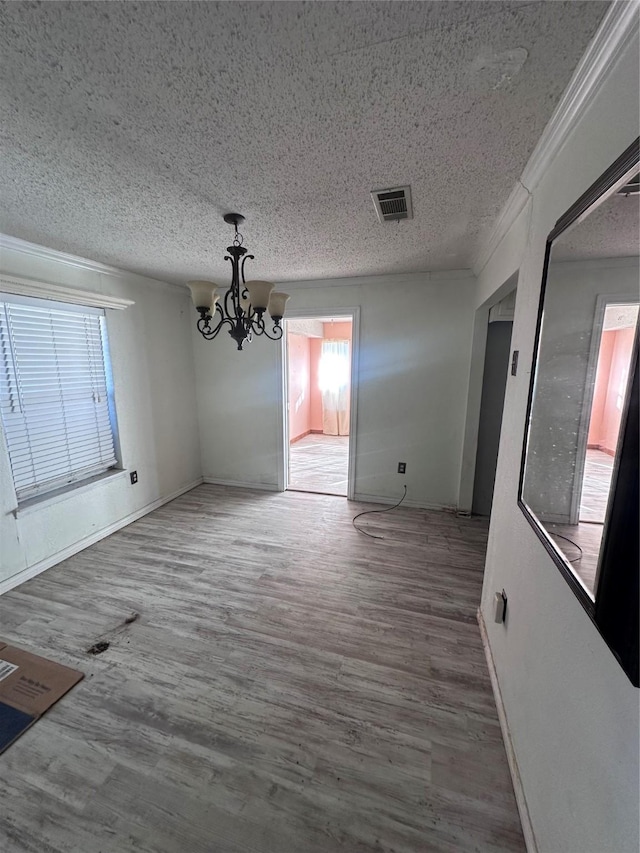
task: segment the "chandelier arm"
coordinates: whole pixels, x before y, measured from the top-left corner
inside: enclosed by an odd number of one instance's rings
[[[254,258],[253,255],[245,255],[240,266],[240,273],[238,277],[238,305],[240,302],[240,296],[244,297],[246,292],[246,298],[249,299],[249,292],[245,286],[244,270],[244,266],[250,257],[253,262]],[[249,310],[245,312],[245,325],[250,331],[254,313],[249,306]]]
[[[232,278],[231,285],[224,295],[224,314],[229,318],[237,316],[235,310],[230,310],[229,299],[231,299],[233,309],[235,309],[235,305],[233,295],[235,276],[236,259],[229,255],[225,255],[224,259],[230,261],[232,266]]]
[[[217,324],[213,328],[211,325],[211,320],[214,319],[210,316],[201,316],[197,322],[197,329],[206,340],[211,340],[217,336],[223,326],[227,324],[231,325],[230,321],[224,317],[221,307],[216,304],[216,314],[220,313],[220,318]]]
[[[247,307],[242,309],[243,311],[243,316],[245,325],[250,326],[252,321],[251,318],[251,308],[247,301]],[[239,299],[248,299],[248,291],[243,281],[239,286]]]
[[[245,283],[244,266],[247,260],[249,259],[254,260],[254,256],[250,254],[248,254],[243,257],[241,267],[241,281],[243,286]]]
[[[240,266],[240,257],[238,254],[234,254],[232,258],[232,271],[231,296],[233,307],[233,316],[240,322],[240,288],[239,284],[240,278],[239,272]]]
[[[274,322],[273,326],[272,333],[269,332],[265,324],[263,316],[252,323],[252,328],[256,335],[263,335],[270,339],[275,341],[281,339],[283,335],[283,327],[279,324]]]
[[[263,334],[271,340],[276,341],[282,339],[283,335],[283,329],[281,325],[274,324],[273,329],[273,334],[270,334],[265,327]]]
[[[254,255],[248,254],[242,258],[238,283],[238,304],[240,307],[240,298],[244,296],[246,290],[246,297],[248,300],[248,291],[245,285],[245,280],[244,267],[247,260],[248,259],[254,260]],[[256,315],[249,305],[248,309],[245,313],[244,322],[249,336],[250,334],[253,323],[253,317]],[[251,343],[251,338],[249,337],[247,342]]]

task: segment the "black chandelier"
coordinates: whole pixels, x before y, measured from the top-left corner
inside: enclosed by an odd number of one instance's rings
[[[229,213],[224,216],[225,223],[235,225],[234,243],[226,249],[230,253],[224,257],[232,264],[232,278],[230,286],[222,298],[215,281],[191,281],[187,283],[191,291],[192,299],[199,314],[197,328],[205,339],[213,340],[224,326],[228,326],[229,335],[236,341],[238,350],[242,350],[245,341],[251,342],[253,335],[264,335],[272,340],[282,339],[283,331],[281,321],[285,311],[285,305],[289,297],[286,293],[273,292],[274,285],[268,282],[256,280],[245,282],[244,266],[247,259],[255,259],[243,245],[243,238],[237,227],[244,222],[244,217],[236,213]],[[273,322],[272,329],[267,328],[272,324],[265,322],[265,310],[269,313]]]

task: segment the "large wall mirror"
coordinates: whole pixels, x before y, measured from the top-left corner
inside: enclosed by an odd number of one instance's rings
[[[548,239],[520,484],[519,505],[634,684],[638,686],[638,321],[640,298],[640,268],[639,259],[640,209],[638,144],[637,140],[559,221]]]

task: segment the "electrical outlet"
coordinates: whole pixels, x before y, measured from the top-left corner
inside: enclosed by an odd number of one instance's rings
[[[398,464],[397,473],[402,474],[406,473],[406,463],[404,462],[399,462]]]
[[[130,480],[131,484],[136,484],[138,481],[138,476],[137,471],[131,471],[130,474]]]

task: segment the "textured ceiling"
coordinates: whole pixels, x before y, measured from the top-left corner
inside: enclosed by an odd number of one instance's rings
[[[228,278],[228,265],[221,259],[232,235],[220,216],[233,209],[245,214],[245,242],[256,257],[249,276],[279,281],[469,267],[472,253],[508,196],[608,5],[602,2],[502,2],[327,2],[305,3],[8,2],[0,4],[0,43],[4,148],[0,176],[3,212],[0,228],[12,236],[163,279]],[[399,224],[379,225],[368,192],[400,183],[412,186],[415,219]]]
[[[553,245],[553,260],[558,261],[638,256],[640,248],[640,195],[625,196],[615,193],[597,207],[590,215],[557,238]]]
[[[611,331],[635,327],[638,316],[638,305],[614,305],[606,306],[603,327],[603,331]]]
[[[347,317],[315,317],[312,319],[298,318],[288,319],[286,323],[286,330],[290,333],[308,337],[324,337],[324,324],[329,324],[334,322],[351,324],[351,318]]]

